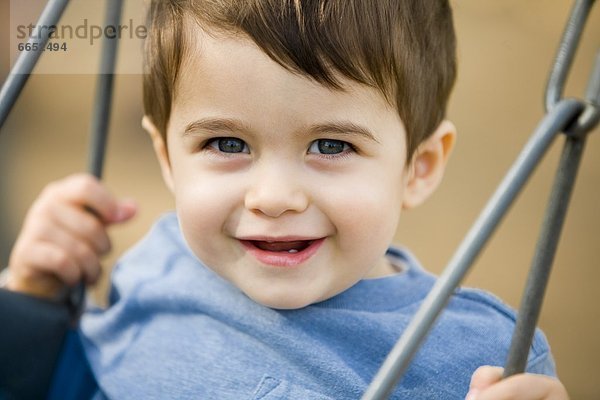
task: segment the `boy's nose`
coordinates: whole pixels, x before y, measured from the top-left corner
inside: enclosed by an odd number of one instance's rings
[[[248,210],[260,213],[272,218],[278,217],[287,212],[293,212],[300,213],[307,209],[309,202],[308,196],[297,178],[292,173],[286,172],[286,169],[273,166],[269,168],[265,166],[262,170],[256,172],[253,177],[245,196],[245,206]]]

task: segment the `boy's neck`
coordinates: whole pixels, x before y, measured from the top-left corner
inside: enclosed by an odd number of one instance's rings
[[[405,270],[404,266],[400,264],[394,263],[387,257],[383,256],[377,264],[365,277],[365,279],[379,278],[396,274]]]

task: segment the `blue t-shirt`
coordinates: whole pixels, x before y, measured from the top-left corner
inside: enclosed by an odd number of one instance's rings
[[[404,266],[403,271],[391,276],[363,280],[335,297],[297,310],[274,310],[253,302],[238,289],[200,263],[188,248],[181,234],[176,216],[169,214],[160,219],[146,237],[125,255],[115,269],[109,309],[87,312],[82,321],[81,334],[86,354],[101,391],[98,396],[119,399],[359,399],[433,284],[435,277],[423,270],[412,256],[404,250],[393,248],[387,252],[393,263]],[[460,289],[452,299],[393,394],[394,399],[463,399],[467,392],[471,375],[480,365],[504,365],[515,321],[514,313],[496,298],[480,290]],[[542,333],[537,331],[528,362],[528,371],[555,375],[554,365],[548,345]]]

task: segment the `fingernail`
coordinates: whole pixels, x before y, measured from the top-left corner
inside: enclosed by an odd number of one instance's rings
[[[136,203],[132,201],[123,201],[115,211],[114,218],[117,221],[121,221],[129,217],[134,211],[137,207]]]
[[[465,399],[466,400],[476,400],[479,393],[479,390],[475,389],[471,389],[468,393]]]
[[[124,218],[125,218],[127,214],[127,210],[122,207],[118,207],[115,211],[113,217],[115,221],[120,221]]]

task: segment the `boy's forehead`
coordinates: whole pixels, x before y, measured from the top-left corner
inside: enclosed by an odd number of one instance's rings
[[[361,87],[375,88],[375,85],[364,85],[337,70],[330,61],[323,60],[324,66],[341,87],[337,88],[330,83],[318,81],[308,72],[302,69],[289,60],[285,60],[280,56],[269,56],[248,34],[236,27],[225,28],[200,21],[188,15],[184,15],[183,22],[184,39],[185,45],[182,60],[183,73],[185,73],[187,61],[192,61],[196,66],[201,64],[203,56],[214,59],[218,59],[234,65],[243,67],[245,63],[248,63],[257,59],[266,60],[283,70],[303,78],[312,86],[320,88],[328,88],[351,91],[356,88]],[[379,87],[373,91],[380,93],[387,103],[389,100]],[[396,108],[395,104],[388,104],[392,107]],[[288,49],[289,53],[294,50]],[[348,58],[349,62],[354,61]]]
[[[391,114],[398,119],[397,112],[387,101],[379,90],[340,76],[339,80],[343,85],[343,89],[336,89],[322,84],[307,76],[283,67],[272,59],[246,35],[239,33],[225,33],[208,31],[195,24],[195,28],[190,29],[190,46],[183,61],[174,101],[174,108],[184,108],[198,103],[243,111],[261,102],[275,107],[292,111],[300,118],[306,113],[325,115],[329,113],[331,118],[344,115],[369,115],[378,114],[381,118],[386,114]]]
[[[305,75],[287,69],[269,57],[254,41],[245,34],[205,30],[195,23],[188,28],[187,39],[188,47],[183,58],[171,109],[171,114],[167,127],[167,133],[171,138],[184,136],[190,126],[216,126],[236,126],[244,129],[204,129],[205,132],[245,132],[276,140],[291,134],[294,138],[299,133],[342,131],[344,127],[364,138],[371,136],[374,143],[381,142],[382,136],[389,132],[405,141],[404,125],[395,108],[391,107],[379,90],[342,77],[343,89],[337,89],[324,85]]]

